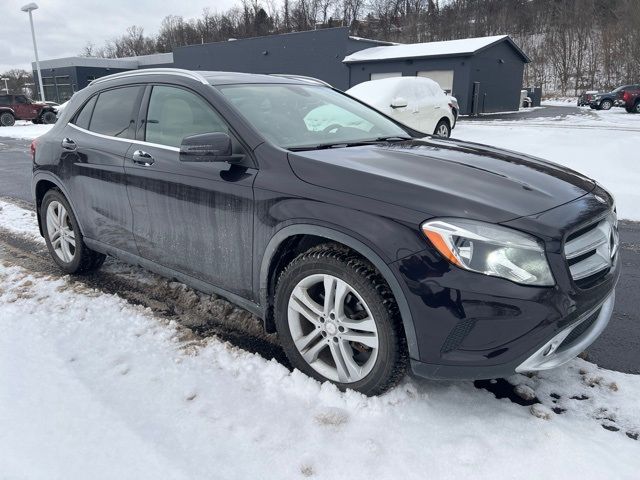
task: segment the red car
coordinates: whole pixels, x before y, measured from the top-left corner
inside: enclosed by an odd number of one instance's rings
[[[34,123],[39,123],[50,124],[55,123],[57,117],[55,109],[51,106],[42,102],[36,102],[23,95],[2,94],[0,97],[0,126],[12,126],[16,120],[30,120]]]
[[[622,101],[624,102],[624,106],[627,112],[632,113],[640,113],[640,84],[636,84],[625,88],[625,89],[622,95]]]

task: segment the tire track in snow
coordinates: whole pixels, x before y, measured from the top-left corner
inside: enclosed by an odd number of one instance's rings
[[[66,277],[85,286],[107,294],[117,295],[133,305],[139,305],[150,309],[157,315],[168,320],[173,320],[182,326],[187,328],[199,339],[215,336],[249,352],[256,353],[267,359],[275,359],[290,369],[289,363],[277,341],[277,336],[264,333],[260,320],[243,310],[220,297],[201,294],[179,283],[167,280],[145,271],[141,268],[128,266],[109,258],[101,270],[83,275],[67,275],[58,268],[50,258],[46,247],[43,243],[17,235],[0,227],[0,257],[31,272],[59,278]]]

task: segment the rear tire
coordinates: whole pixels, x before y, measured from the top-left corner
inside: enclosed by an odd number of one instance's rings
[[[14,115],[8,112],[3,112],[0,116],[0,126],[13,126],[15,123],[15,119]]]
[[[281,345],[293,367],[321,382],[330,381],[343,390],[349,388],[367,395],[378,395],[393,387],[405,375],[408,359],[405,339],[395,299],[385,281],[371,265],[350,251],[337,245],[325,244],[311,249],[295,258],[279,276],[275,297],[275,321]]]
[[[53,189],[45,193],[40,209],[44,237],[50,254],[58,266],[67,273],[83,273],[98,269],[103,263],[106,256],[88,248],[85,244],[75,216],[67,200],[59,190]]]
[[[447,119],[443,118],[438,123],[434,131],[433,135],[436,136],[444,138],[449,138],[451,133],[451,129],[449,123]]]
[[[632,110],[634,114],[635,113],[639,113],[640,115],[640,100],[637,100]]]

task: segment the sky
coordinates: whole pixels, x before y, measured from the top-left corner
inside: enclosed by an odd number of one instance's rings
[[[39,56],[41,60],[71,56],[76,56],[90,40],[98,47],[103,45],[105,41],[124,34],[127,27],[134,25],[142,26],[146,35],[156,34],[163,18],[168,15],[180,15],[186,18],[198,17],[206,7],[213,12],[225,10],[235,4],[235,0],[218,0],[212,1],[194,0],[40,0],[35,2],[40,6],[33,13]],[[15,68],[30,69],[31,62],[35,60],[29,24],[28,15],[19,9],[30,0],[0,0],[0,12],[2,27],[0,31],[0,72]]]

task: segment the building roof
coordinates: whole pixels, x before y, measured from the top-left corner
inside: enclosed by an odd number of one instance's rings
[[[140,56],[119,58],[78,57],[69,57],[40,61],[40,67],[43,69],[50,69],[74,66],[79,67],[93,67],[123,69],[136,69],[141,66],[173,63],[173,53],[164,53],[162,54],[156,54]],[[32,70],[36,69],[35,62],[32,62]]]
[[[450,56],[465,56],[472,55],[502,41],[507,41],[528,64],[530,60],[508,35],[491,36],[433,42],[374,47],[358,51],[344,58],[343,63],[352,63],[413,58],[441,57]]]

